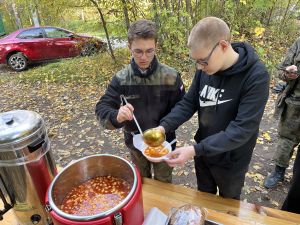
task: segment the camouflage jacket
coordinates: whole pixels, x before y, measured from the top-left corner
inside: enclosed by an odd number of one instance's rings
[[[136,74],[131,64],[130,64],[116,74],[112,79],[104,95],[101,97],[96,106],[96,115],[102,126],[108,129],[114,129],[123,127],[125,132],[138,132],[137,126],[135,125],[134,121],[127,121],[120,123],[116,120],[117,114],[121,104],[120,95],[125,95],[127,100],[134,108],[134,114],[142,130],[158,126],[161,118],[168,114],[176,103],[181,100],[185,92],[182,80],[180,74],[174,69],[159,62],[157,68],[153,73],[146,77],[141,77]],[[172,139],[175,135],[173,131]]]
[[[300,104],[300,87],[299,76],[298,78],[294,80],[290,80],[286,79],[286,78],[283,71],[282,70],[278,72],[278,77],[283,80],[287,82],[288,85],[287,85],[286,89],[283,94],[286,98],[286,100],[289,99],[288,101],[294,102],[296,104]],[[299,73],[300,71],[300,38],[298,38],[289,49],[287,53],[286,54],[285,58],[281,64],[279,64],[279,68],[284,68],[291,65],[295,65],[297,66]]]

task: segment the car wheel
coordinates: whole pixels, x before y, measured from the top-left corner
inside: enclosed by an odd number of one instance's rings
[[[22,53],[16,53],[12,55],[11,55],[8,60],[8,64],[13,70],[18,71],[22,71],[26,69],[28,64],[27,59]]]
[[[98,52],[98,50],[94,44],[85,44],[82,49],[81,54],[83,56],[89,56],[94,54]]]

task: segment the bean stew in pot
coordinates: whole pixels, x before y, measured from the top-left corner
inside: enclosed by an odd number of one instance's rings
[[[65,213],[83,216],[95,215],[108,210],[118,205],[128,194],[130,190],[130,186],[128,182],[122,179],[110,176],[100,176],[91,179],[83,183],[78,186],[73,188],[67,195],[64,199],[61,206],[61,210],[65,212]]]

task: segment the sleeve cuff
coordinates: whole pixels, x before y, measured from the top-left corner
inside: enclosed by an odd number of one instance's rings
[[[161,121],[160,126],[164,127],[165,131],[165,133],[169,133],[170,131],[170,129],[168,125],[166,124],[168,123],[162,122]]]
[[[195,152],[195,156],[200,156],[204,155],[204,147],[202,143],[201,142],[199,143],[195,145],[194,144]]]
[[[117,115],[118,111],[117,110],[115,111],[112,113],[111,112],[110,119],[111,123],[115,128],[119,128],[123,127],[124,123],[119,123],[117,120]]]

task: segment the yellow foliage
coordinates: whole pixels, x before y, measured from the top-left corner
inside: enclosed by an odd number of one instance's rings
[[[245,5],[247,4],[246,0],[240,0],[240,4],[241,3]]]
[[[253,168],[256,170],[258,170],[262,168],[258,165],[254,165]]]
[[[265,28],[261,27],[256,27],[254,30],[256,38],[257,37],[262,37],[265,31]]]
[[[256,143],[259,144],[264,144],[263,138],[257,138],[257,139]]]
[[[271,141],[271,138],[268,132],[264,132],[263,135],[262,135],[265,140],[270,141]]]

